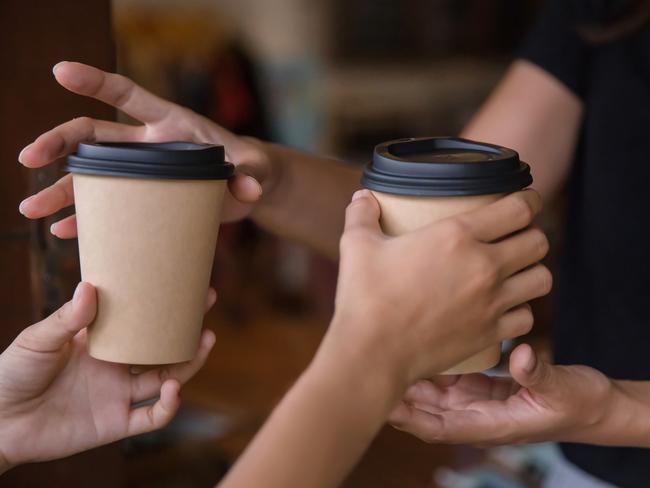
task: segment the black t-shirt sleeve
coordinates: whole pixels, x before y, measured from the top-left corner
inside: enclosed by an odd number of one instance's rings
[[[517,57],[532,62],[551,74],[563,83],[577,95],[584,99],[585,91],[585,77],[588,48],[578,34],[576,28],[578,22],[574,4],[572,0],[547,0],[536,23],[518,53]]]

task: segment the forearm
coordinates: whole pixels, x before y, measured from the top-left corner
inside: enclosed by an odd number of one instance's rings
[[[582,116],[582,104],[578,97],[551,75],[529,62],[516,61],[501,82],[462,133],[463,137],[499,144],[516,149],[525,161],[531,164],[536,188],[546,199],[555,195],[567,177],[572,161]],[[260,143],[270,163],[271,170],[262,200],[256,207],[252,217],[258,224],[274,233],[306,244],[334,258],[338,255],[338,242],[343,228],[344,210],[353,192],[359,188],[360,171],[332,159],[315,156],[274,144]]]
[[[463,137],[488,142],[513,148],[519,152],[523,160],[531,165],[535,187],[546,201],[555,196],[565,182],[572,163],[582,117],[582,103],[579,98],[553,76],[530,62],[519,60],[514,63],[496,88],[462,133]]]
[[[331,257],[338,257],[338,244],[343,228],[345,209],[354,191],[359,188],[360,171],[335,160],[312,155],[274,144],[264,143],[264,150],[270,160],[271,174],[268,182],[265,186],[262,201],[257,205],[252,217],[259,225],[278,235],[301,242]]]
[[[385,421],[390,410],[398,401],[401,393],[392,389],[387,375],[383,375],[357,362],[351,363],[342,357],[326,359],[320,353],[278,406],[259,433],[220,486],[222,488],[247,488],[253,486],[278,487],[298,486],[309,488],[338,486],[357,462]]]

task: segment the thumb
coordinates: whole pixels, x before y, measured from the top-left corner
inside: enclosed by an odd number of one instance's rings
[[[345,231],[349,231],[358,228],[362,228],[377,233],[382,233],[379,223],[380,211],[379,204],[370,191],[365,189],[355,192],[350,203],[346,209],[345,226]]]
[[[262,188],[259,182],[254,177],[241,173],[236,173],[234,177],[228,181],[228,187],[233,197],[239,202],[246,204],[256,203],[260,198],[262,194]]]
[[[529,344],[521,344],[511,353],[510,360],[510,372],[514,380],[522,386],[529,389],[542,394],[552,394],[557,391],[558,379],[556,371],[554,366],[538,358]]]
[[[16,342],[36,352],[52,352],[60,349],[68,342],[81,330],[89,325],[95,317],[97,308],[96,291],[94,287],[88,283],[82,282],[77,286],[72,300],[66,303],[58,310],[44,320],[25,329],[17,338]]]

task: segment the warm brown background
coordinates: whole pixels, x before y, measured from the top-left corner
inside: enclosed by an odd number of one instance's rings
[[[0,170],[0,308],[2,315],[0,334],[0,348],[4,348],[20,330],[61,302],[61,297],[70,295],[71,286],[77,280],[75,243],[65,244],[54,243],[46,231],[48,222],[31,223],[18,213],[18,203],[35,189],[41,188],[61,175],[57,167],[36,171],[27,170],[17,163],[18,152],[40,133],[62,122],[82,114],[113,118],[112,111],[100,105],[64,92],[56,83],[50,71],[55,62],[72,57],[109,69],[114,67],[114,50],[111,32],[110,0],[70,0],[49,2],[36,0],[2,0],[0,8]],[[0,478],[0,486],[27,487],[119,486],[122,478],[121,457],[113,446],[59,462],[18,468]]]
[[[289,106],[306,125],[314,113],[324,120],[311,141],[292,140],[290,131],[277,131],[286,121],[271,112],[268,124],[256,105],[243,124],[229,126],[234,130],[272,138],[363,163],[374,144],[391,137],[455,133],[496,81],[538,1],[516,3],[493,0],[405,0],[391,3],[372,0],[273,0],[114,0],[116,18],[112,19],[110,0],[0,0],[0,325],[0,347],[4,348],[21,328],[52,311],[70,297],[78,277],[76,241],[62,242],[48,236],[51,219],[31,224],[17,212],[20,200],[62,176],[58,166],[37,171],[23,169],[16,161],[19,151],[41,132],[76,116],[114,118],[112,109],[63,91],[56,83],[49,70],[60,59],[83,61],[105,69],[114,69],[117,43],[121,69],[152,91],[185,104],[194,102],[176,87],[183,72],[208,74],[216,80],[215,92],[232,62],[232,45],[241,46],[239,35],[248,34],[250,43],[259,45],[250,62],[275,66],[277,75],[260,100],[280,112]],[[212,486],[237,457],[287,388],[309,361],[329,320],[336,272],[335,264],[266,234],[247,222],[222,227],[214,274],[220,302],[207,317],[206,325],[217,332],[217,344],[204,370],[184,388],[181,422],[164,431],[61,461],[18,468],[0,478],[0,487],[96,487],[175,488]],[[468,464],[480,454],[469,449],[427,445],[387,427],[347,482],[346,487],[431,488],[436,466]],[[296,67],[304,61],[292,51],[297,45],[326,65],[317,84]],[[203,435],[212,421],[223,422],[223,431],[198,438],[186,422],[204,416],[210,420],[197,426]],[[210,106],[205,114],[226,125],[223,107]],[[236,22],[219,10],[227,6],[241,16],[241,33],[235,27]],[[236,85],[238,65],[230,71],[229,83]],[[329,95],[326,101],[310,98],[323,90]],[[438,7],[457,13],[446,17]],[[448,38],[428,39],[447,31]],[[118,37],[113,43],[113,19]],[[226,100],[234,92],[224,89]]]

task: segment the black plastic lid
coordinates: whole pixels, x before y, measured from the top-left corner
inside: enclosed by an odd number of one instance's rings
[[[520,161],[516,151],[504,147],[458,138],[431,137],[433,138],[412,138],[389,141],[376,146],[372,162],[365,168],[361,182],[364,187],[381,192],[401,195],[418,196],[464,196],[503,193],[508,193],[526,188],[532,183],[530,168],[526,163]]]
[[[225,162],[224,146],[191,143],[187,142],[166,142],[164,143],[98,143],[94,144],[80,143],[76,153],[68,156],[65,171],[81,174],[159,179],[228,179],[233,175],[234,167],[231,163]]]

